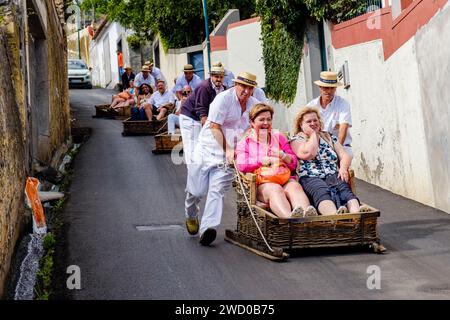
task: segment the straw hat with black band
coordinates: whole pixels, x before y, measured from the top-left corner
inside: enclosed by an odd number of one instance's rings
[[[145,66],[142,66],[141,71],[142,72],[150,72],[149,67],[147,65],[143,65]]]
[[[336,87],[343,86],[342,82],[338,82],[338,75],[336,72],[328,71],[324,71],[320,73],[320,79],[314,82],[317,85],[321,87]]]
[[[194,72],[194,68],[192,64],[186,64],[185,66],[184,64],[183,72]]]
[[[256,76],[250,73],[246,72],[242,72],[238,74],[238,75],[234,80],[233,78],[234,83],[238,83],[249,86],[253,87],[257,87]]]

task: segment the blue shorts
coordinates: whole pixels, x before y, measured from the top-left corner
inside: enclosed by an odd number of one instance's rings
[[[337,173],[335,174],[326,176],[325,178],[313,177],[300,177],[299,182],[302,186],[306,194],[309,198],[314,207],[318,208],[319,203],[325,200],[330,200],[334,202],[337,208],[343,205],[346,205],[348,201],[355,199],[359,200],[353,193],[350,188],[349,184],[342,180],[337,178]]]

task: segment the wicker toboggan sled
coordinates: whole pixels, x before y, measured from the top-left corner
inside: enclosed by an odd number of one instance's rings
[[[284,260],[289,257],[288,252],[298,249],[332,247],[356,246],[369,247],[376,253],[381,253],[386,250],[380,243],[377,225],[377,219],[380,215],[380,211],[370,206],[370,212],[351,214],[342,214],[338,215],[283,219],[276,216],[267,209],[257,204],[256,195],[256,175],[239,173],[236,169],[237,173],[234,184],[237,194],[237,223],[236,230],[226,230],[225,240],[271,260]],[[352,171],[350,183],[354,192],[354,179]]]

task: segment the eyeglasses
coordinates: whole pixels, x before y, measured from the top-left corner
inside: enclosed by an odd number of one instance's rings
[[[182,96],[186,96],[190,94],[192,91],[183,91],[182,94]]]

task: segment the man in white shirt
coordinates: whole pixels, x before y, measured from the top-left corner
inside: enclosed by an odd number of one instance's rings
[[[200,85],[202,81],[200,77],[195,74],[194,73],[194,67],[190,64],[186,64],[183,69],[183,74],[182,74],[177,78],[176,82],[175,87],[173,90],[179,100],[181,100],[181,92],[183,87],[187,85],[188,85],[194,90]]]
[[[139,89],[142,84],[148,84],[151,88],[153,92],[155,89],[155,80],[153,76],[150,73],[149,67],[145,65],[141,67],[141,72],[137,74],[134,80],[135,92],[139,92]]]
[[[155,80],[156,81],[160,79],[164,80],[167,84],[167,81],[160,69],[155,66],[154,67],[154,63],[150,61],[146,61],[144,65],[148,66],[150,73],[154,78]]]
[[[340,144],[344,146],[345,151],[353,158],[353,153],[351,147],[352,138],[349,129],[352,125],[350,106],[346,100],[336,94],[336,88],[343,85],[342,83],[337,81],[337,73],[329,71],[325,71],[320,73],[320,80],[315,81],[314,83],[319,86],[321,92],[320,96],[314,99],[307,104],[309,106],[314,106],[318,107],[324,126],[324,130],[336,136]]]
[[[262,88],[258,87],[254,88],[253,97],[260,101],[260,102],[265,104],[269,104],[269,101],[266,96],[265,93]]]
[[[234,151],[235,145],[249,127],[249,109],[259,101],[252,97],[253,90],[256,85],[256,76],[242,71],[234,81],[236,86],[218,94],[211,104],[206,122],[201,131],[193,155],[193,163],[188,166],[188,177],[187,192],[198,199],[207,194],[206,202],[200,225],[200,244],[206,246],[211,244],[215,239],[217,233],[216,229],[220,223],[223,209],[223,199],[226,192],[230,187],[234,176],[234,170],[230,169],[230,164],[234,159]],[[198,222],[198,206],[193,205],[189,208],[185,208],[191,222]]]
[[[146,106],[146,113],[148,117],[150,113],[149,119],[152,119],[152,114],[157,114],[156,120],[160,120],[165,117],[169,109],[174,107],[174,98],[171,92],[166,89],[165,81],[160,78],[157,82],[157,90],[150,98],[149,102],[152,106]]]

